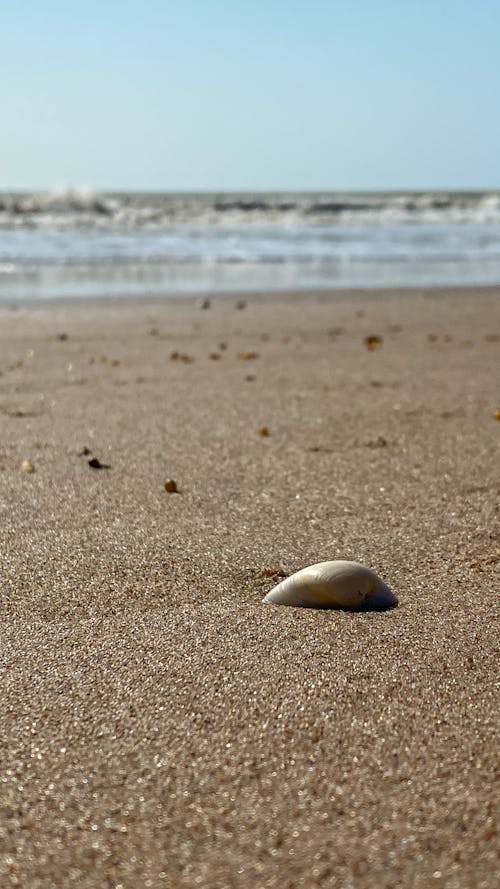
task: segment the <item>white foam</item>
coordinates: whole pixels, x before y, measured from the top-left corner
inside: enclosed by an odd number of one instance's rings
[[[269,286],[280,280],[280,286],[342,286],[384,283],[456,283],[456,279],[476,283],[500,283],[500,192],[460,194],[447,192],[368,194],[160,195],[115,194],[102,196],[88,190],[71,189],[44,194],[0,195],[0,276],[13,284],[27,275],[34,293],[33,275],[58,287],[57,268],[68,292],[85,280],[90,288],[106,290],[112,277],[137,292],[148,290],[148,280],[163,291],[180,288],[179,281],[195,280],[197,290],[228,280],[235,286]],[[133,281],[132,268],[138,271]]]

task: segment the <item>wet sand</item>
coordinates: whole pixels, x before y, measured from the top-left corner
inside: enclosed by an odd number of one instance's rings
[[[1,640],[0,885],[26,889],[163,887],[217,889],[328,887],[496,887],[499,843],[495,825],[495,731],[498,666],[499,457],[500,289],[478,290],[291,294],[248,298],[246,309],[236,309],[236,297],[220,297],[205,311],[192,300],[0,305],[0,574]],[[260,600],[281,576],[314,561],[349,558],[372,566],[399,595],[400,605],[385,613],[355,613],[263,606]],[[165,479],[175,479],[180,493],[167,493]]]

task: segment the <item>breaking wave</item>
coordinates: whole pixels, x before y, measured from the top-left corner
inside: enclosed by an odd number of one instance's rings
[[[342,225],[440,224],[500,222],[500,192],[451,192],[323,193],[212,194],[126,193],[100,194],[87,190],[70,189],[46,193],[0,193],[0,224],[1,228],[18,227],[91,227],[125,230],[188,224],[230,226],[241,224],[280,226],[330,224]]]

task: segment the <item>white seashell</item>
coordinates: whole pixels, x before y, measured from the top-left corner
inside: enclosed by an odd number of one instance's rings
[[[282,581],[261,600],[265,603],[317,608],[339,608],[353,610],[358,610],[362,608],[374,610],[388,608],[397,604],[397,598],[390,588],[370,569],[358,563],[350,561],[328,561],[305,567]]]

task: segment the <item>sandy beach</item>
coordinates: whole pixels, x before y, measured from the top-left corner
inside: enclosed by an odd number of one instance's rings
[[[498,662],[499,462],[500,288],[250,295],[241,310],[236,296],[215,297],[204,311],[194,299],[0,304],[0,575],[1,639],[0,886],[28,889],[157,889],[270,889],[431,887],[491,889],[498,884],[499,846],[495,812],[496,727]],[[371,566],[399,594],[399,607],[386,612],[319,611],[262,605],[261,599],[281,577],[315,561],[349,558]],[[175,480],[179,493],[165,491],[167,478]]]

